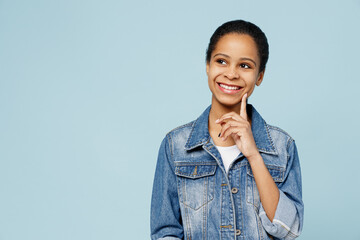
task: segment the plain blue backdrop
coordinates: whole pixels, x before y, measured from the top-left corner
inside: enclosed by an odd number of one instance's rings
[[[149,239],[150,198],[158,148],[165,134],[175,127],[195,119],[210,103],[211,97],[205,72],[205,52],[210,36],[218,26],[228,20],[243,19],[254,22],[266,33],[270,46],[270,56],[263,84],[257,88],[249,100],[269,123],[283,128],[296,140],[302,167],[305,210],[305,223],[301,239],[359,239],[360,187],[359,175],[360,161],[359,153],[360,81],[359,75],[360,37],[360,0],[330,1],[242,1],[191,1],[41,0],[0,0],[0,240],[76,240]]]

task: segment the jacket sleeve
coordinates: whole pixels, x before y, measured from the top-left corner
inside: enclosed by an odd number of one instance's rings
[[[171,149],[171,138],[169,134],[162,141],[159,151],[153,186],[151,205],[151,217],[150,221],[151,229],[151,240],[159,239],[174,240],[179,240],[183,239],[183,228],[178,197],[176,176],[174,172],[174,167]]]
[[[272,222],[268,218],[262,205],[260,207],[259,215],[263,226],[268,233],[278,239],[294,239],[300,235],[303,224],[304,206],[302,200],[302,189],[300,165],[296,146],[294,140],[291,139],[288,148],[288,160],[284,178],[284,181],[278,185],[280,196],[274,218]]]

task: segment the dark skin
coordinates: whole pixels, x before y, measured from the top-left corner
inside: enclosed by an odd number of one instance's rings
[[[229,146],[236,145],[246,158],[249,161],[259,193],[261,202],[268,217],[272,222],[274,217],[279,199],[279,191],[264,162],[258,150],[254,140],[249,119],[246,110],[246,100],[252,93],[256,85],[259,86],[263,79],[264,71],[259,72],[260,61],[257,50],[257,46],[251,36],[243,34],[232,33],[224,36],[220,39],[211,55],[211,59],[206,65],[206,69],[209,87],[212,93],[212,105],[209,116],[209,132],[215,144],[219,146]]]

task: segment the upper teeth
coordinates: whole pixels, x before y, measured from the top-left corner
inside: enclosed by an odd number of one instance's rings
[[[225,85],[220,83],[220,86],[223,88],[230,90],[237,90],[241,88],[239,87],[234,87]]]

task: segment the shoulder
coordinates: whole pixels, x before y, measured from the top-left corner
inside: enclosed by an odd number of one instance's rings
[[[286,162],[288,161],[290,157],[297,155],[295,140],[291,137],[289,133],[279,127],[267,124],[268,130],[272,140],[273,145],[280,157],[281,156],[286,156]]]
[[[161,144],[161,148],[166,149],[169,158],[173,161],[180,156],[186,155],[186,153],[185,146],[191,134],[192,129],[194,124],[196,120],[187,123],[179,126],[169,131],[165,136]]]
[[[267,127],[269,131],[269,133],[272,139],[274,144],[279,144],[286,145],[287,149],[291,143],[295,141],[294,140],[290,135],[290,134],[281,128],[273,125],[267,124]]]
[[[196,120],[192,120],[194,121],[189,122],[174,128],[167,133],[167,135],[170,134],[177,134],[185,131],[185,132],[192,129],[192,127],[194,124]]]
[[[285,160],[286,163],[293,154],[293,148],[296,148],[295,144],[295,140],[291,137],[289,133],[284,130],[283,129],[276,126],[267,124],[267,126],[273,145],[280,156],[282,156],[286,157],[286,162]]]
[[[196,120],[192,120],[194,121],[189,122],[174,128],[167,133],[166,136],[170,141],[174,141],[174,140],[179,143],[180,142],[186,142],[192,130],[194,124]]]

